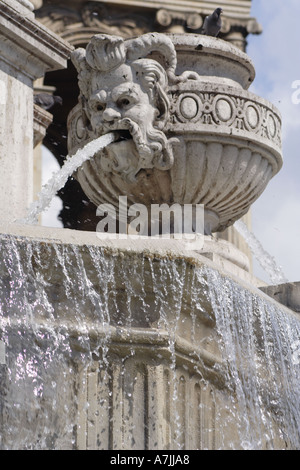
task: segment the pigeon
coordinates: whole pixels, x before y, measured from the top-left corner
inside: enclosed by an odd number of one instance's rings
[[[46,110],[50,109],[57,103],[61,105],[62,105],[62,99],[60,96],[52,95],[48,93],[43,92],[35,95],[34,96],[34,103]]]
[[[221,15],[223,11],[222,8],[217,8],[213,13],[205,18],[203,26],[201,33],[204,35],[212,36],[216,37],[219,33],[221,29],[222,24]]]

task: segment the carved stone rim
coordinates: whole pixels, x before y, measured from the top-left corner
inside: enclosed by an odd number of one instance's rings
[[[275,175],[281,169],[283,162],[281,152],[282,148],[281,135],[281,115],[278,109],[267,100],[245,90],[228,86],[219,86],[217,91],[214,83],[200,80],[190,80],[180,85],[180,95],[177,86],[170,86],[169,93],[175,97],[171,99],[172,105],[171,118],[165,131],[171,135],[185,133],[188,140],[188,135],[195,134],[199,136],[208,134],[227,137],[236,138],[249,141],[252,146],[261,146],[268,155],[272,154],[272,164]],[[189,100],[190,116],[183,112],[182,105],[185,99]],[[228,109],[226,115],[220,116],[219,104],[224,102]],[[194,114],[191,112],[195,109]]]
[[[210,37],[198,34],[174,33],[163,33],[172,40],[177,52],[181,52],[195,50],[195,53],[199,54],[200,59],[201,54],[212,55],[223,60],[225,59],[233,61],[243,66],[249,75],[249,80],[248,87],[252,83],[255,77],[255,67],[250,57],[239,49],[227,41],[217,38]]]

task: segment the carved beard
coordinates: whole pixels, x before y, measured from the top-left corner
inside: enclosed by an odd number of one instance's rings
[[[119,135],[119,139],[105,148],[98,154],[101,158],[101,165],[104,171],[108,172],[112,172],[120,175],[130,182],[136,181],[136,176],[141,169],[156,168],[163,170],[169,169],[173,163],[173,157],[171,148],[164,133],[150,125],[146,131],[146,136],[144,137],[138,124],[128,118],[124,118],[109,125],[102,126],[102,128],[97,130],[97,134],[102,135],[112,131],[117,131]]]

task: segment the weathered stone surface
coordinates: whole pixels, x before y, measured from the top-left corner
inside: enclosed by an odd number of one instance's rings
[[[119,0],[111,0],[87,2],[83,3],[78,1],[66,0],[61,4],[55,0],[47,0],[37,12],[38,17],[43,23],[69,41],[74,45],[81,45],[86,43],[93,34],[101,33],[116,34],[128,38],[137,36],[149,31],[157,31],[171,33],[189,33],[200,33],[204,18],[212,12],[217,6],[213,0],[201,1],[193,1],[179,0],[175,2],[171,0],[127,0],[125,13],[123,2]],[[245,38],[250,34],[259,34],[263,31],[255,18],[251,17],[251,0],[236,0],[233,5],[228,1],[224,7],[221,36],[244,51],[247,43]],[[36,0],[36,4],[43,1]]]
[[[300,282],[292,282],[288,283],[274,286],[261,286],[261,290],[274,299],[278,302],[286,306],[292,310],[296,312],[300,313]]]
[[[53,118],[52,114],[43,109],[36,105],[34,105],[34,121],[33,125],[34,135],[34,147],[35,147],[40,143],[42,142],[44,137],[45,137],[46,131],[48,127],[51,123]]]
[[[97,205],[110,202],[118,209],[119,196],[128,195],[128,203],[140,203],[148,207],[152,204],[204,204],[206,233],[222,231],[248,212],[251,205],[262,193],[270,180],[281,168],[281,122],[279,114],[272,104],[246,91],[256,74],[249,58],[235,47],[218,39],[195,35],[166,35],[151,33],[132,40],[123,41],[122,38],[99,35],[93,38],[85,50],[79,49],[73,53],[73,60],[79,73],[80,103],[69,115],[69,152],[73,152],[87,141],[111,131],[120,132],[120,139],[83,165],[77,172],[77,178],[88,197]]]
[[[213,0],[201,1],[191,1],[181,0],[175,3],[171,0],[152,2],[140,0],[128,2],[124,9],[124,2],[96,1],[83,3],[79,1],[66,0],[62,3],[55,0],[47,0],[42,7],[42,0],[35,0],[35,5],[38,9],[35,13],[39,21],[76,47],[86,45],[93,35],[100,33],[114,34],[126,38],[136,37],[147,32],[158,31],[168,33],[174,32],[199,33],[203,19],[217,6]],[[220,37],[244,51],[246,47],[248,34],[259,34],[263,30],[255,18],[251,17],[251,0],[236,0],[234,4],[226,2],[226,7],[223,13],[223,25]],[[64,138],[54,130],[56,125],[65,129],[64,113],[70,110],[69,105],[70,100],[69,95],[73,96],[74,79],[70,78],[61,88],[60,72],[56,77],[51,76],[52,83],[58,86],[59,92],[64,101],[61,112],[54,111],[54,121],[47,133],[45,143],[61,165],[61,157],[67,153]],[[95,209],[92,203],[79,204],[77,199],[73,197],[67,197],[67,190],[60,195],[66,208],[60,214],[65,227],[84,230],[93,229],[91,220],[95,214]],[[234,227],[230,227],[221,235],[235,240],[241,246],[241,242],[236,235]],[[75,192],[78,187],[76,180],[68,185],[68,192]],[[55,139],[55,147],[50,143]],[[82,224],[82,219],[90,222]],[[85,210],[85,219],[81,216]],[[72,183],[74,189],[69,189]]]
[[[1,448],[54,449],[187,449],[244,448],[250,443],[241,439],[241,434],[251,432],[258,448],[293,448],[299,437],[287,434],[290,408],[284,406],[290,402],[297,375],[289,376],[292,363],[268,362],[282,331],[276,330],[276,341],[265,335],[282,315],[295,328],[299,323],[298,316],[255,288],[246,259],[228,245],[208,237],[201,253],[184,253],[180,241],[144,240],[98,240],[96,234],[7,224],[1,227],[1,291],[0,388]],[[137,92],[139,105],[149,105],[144,114],[165,137],[161,137],[163,156],[144,150],[143,139],[147,132],[144,119],[135,135],[134,159],[128,158],[124,165],[119,153],[133,149],[125,140],[109,152],[100,164],[101,171],[111,173],[124,190],[135,184],[136,172],[146,171],[150,184],[150,201],[160,192],[161,201],[167,200],[171,192],[183,202],[190,200],[193,188],[196,200],[215,201],[219,226],[228,224],[229,212],[234,219],[242,211],[268,180],[280,167],[280,119],[274,107],[244,90],[253,78],[253,68],[249,61],[229,47],[220,52],[215,43],[198,44],[196,35],[192,40],[192,53],[181,38],[173,36],[171,43],[177,47],[176,55],[169,41],[161,42],[159,49],[168,60],[164,61],[154,52],[138,70],[144,77],[135,81],[131,67],[133,62],[140,60],[140,46],[152,49],[151,41],[135,41],[137,47],[122,70],[138,88],[130,88],[130,93]],[[30,118],[26,102],[32,106],[32,78],[45,66],[38,63],[45,52],[38,53],[35,35],[32,45],[37,62],[33,65],[34,73],[27,63],[30,53],[26,46],[24,75],[20,74],[22,61],[9,65],[9,53],[16,31],[10,32],[3,22],[7,43],[0,92],[1,103],[10,117],[7,97],[16,96],[15,104],[26,119]],[[74,149],[92,136],[100,124],[94,108],[104,96],[96,88],[96,100],[81,103],[86,115],[76,109],[70,118]],[[239,348],[234,356],[231,343],[222,351],[216,314],[229,321],[224,330],[237,330],[236,340],[246,337],[251,326],[251,343],[238,343]],[[296,285],[265,292],[297,311],[299,302]],[[253,404],[259,404],[258,412],[247,416],[262,418],[254,423],[248,419],[249,429],[244,429],[245,414]],[[228,186],[232,178],[233,186],[226,195],[211,193],[212,186]],[[28,137],[32,146],[32,109],[30,126],[20,133],[24,143]],[[33,18],[28,0],[19,0],[27,15],[23,23]],[[29,183],[21,178],[22,169],[13,173],[15,186]],[[231,360],[236,365],[235,374],[226,374],[227,363]],[[238,56],[237,65],[229,70],[225,62]],[[236,181],[242,180],[247,166],[249,173],[235,194]],[[119,77],[109,75],[107,85],[117,85]],[[134,194],[140,198],[145,186],[145,178]],[[185,67],[189,54],[196,72]],[[216,56],[219,68],[208,63],[211,55]],[[246,394],[239,400],[239,388],[244,382]],[[92,69],[99,57],[91,50]],[[203,51],[203,65],[197,63],[198,51]],[[10,131],[13,137],[18,135],[17,121]],[[199,182],[200,169],[206,168],[205,178]],[[286,340],[283,351],[288,355],[290,343]],[[126,130],[132,130],[127,120],[122,120]],[[119,55],[124,54],[123,43],[119,42]],[[222,197],[226,198],[226,210],[222,211]],[[21,81],[28,89],[22,88],[12,79]],[[94,130],[83,117],[94,121]],[[107,192],[105,197],[117,196],[114,192]],[[159,36],[155,36],[155,47],[159,46]],[[189,177],[182,186],[182,175]],[[5,6],[12,6],[13,2],[6,0]],[[266,176],[262,186],[256,184]],[[176,6],[185,7],[180,0]]]

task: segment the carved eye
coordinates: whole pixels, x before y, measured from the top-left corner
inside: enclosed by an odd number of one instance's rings
[[[122,98],[124,99],[119,100],[118,105],[121,107],[125,107],[129,105],[130,103],[130,101],[126,98]]]
[[[105,107],[103,104],[99,103],[96,105],[96,110],[99,111],[103,111]]]

